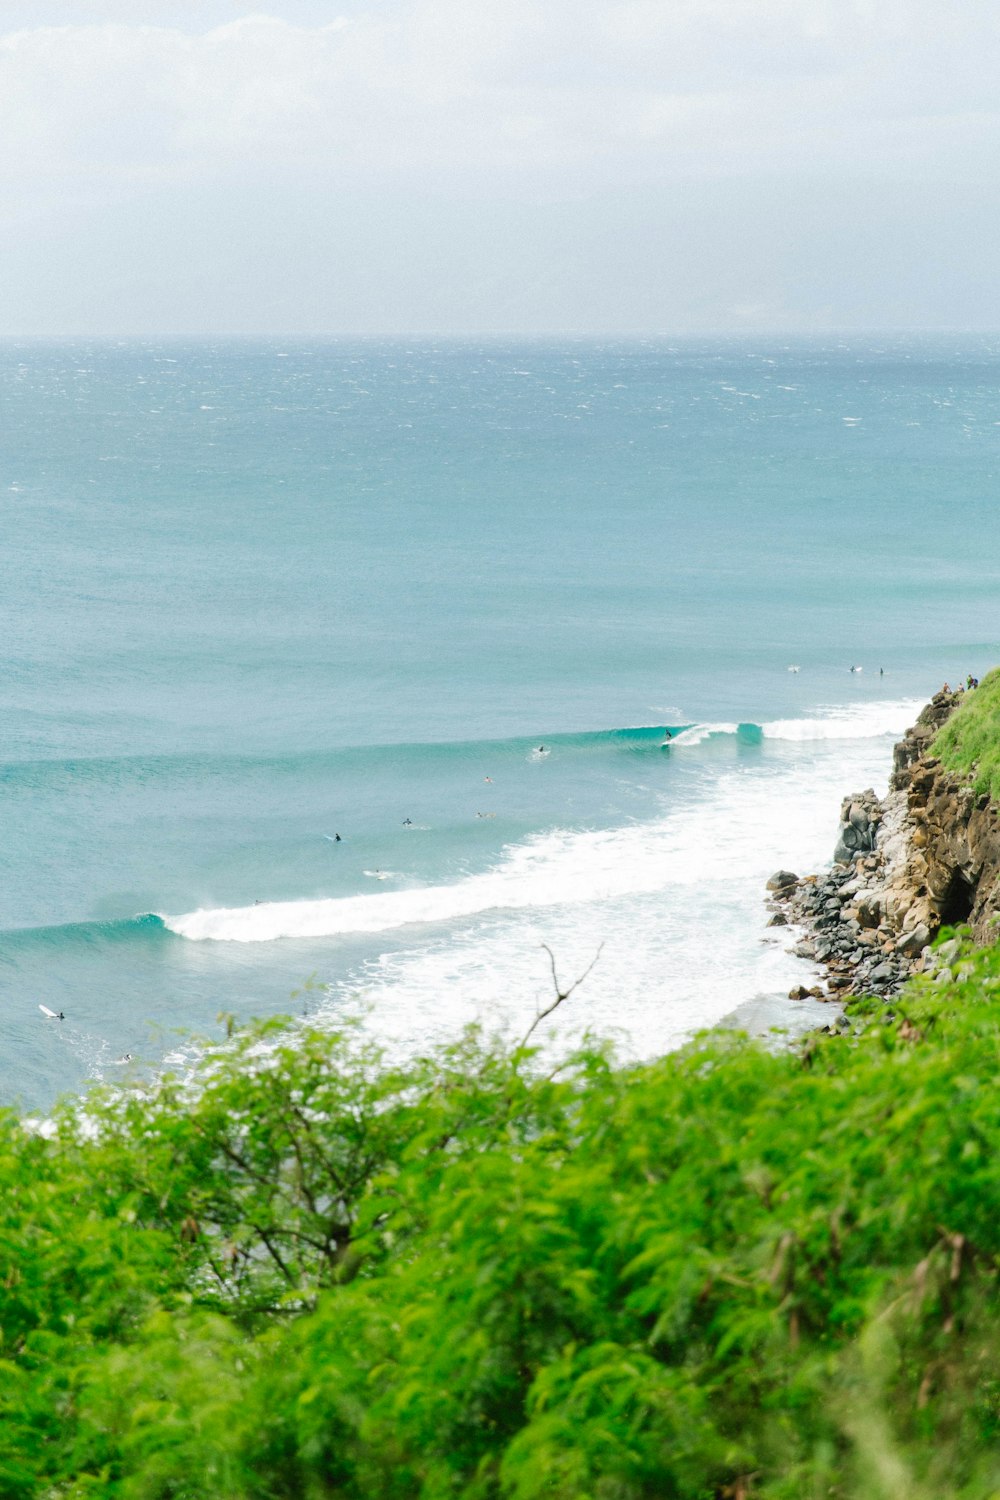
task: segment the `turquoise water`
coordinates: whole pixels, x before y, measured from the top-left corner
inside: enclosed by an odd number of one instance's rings
[[[517,1026],[547,991],[547,942],[568,974],[603,954],[575,1001],[574,1024],[619,1029],[630,1051],[655,1051],[763,989],[788,987],[803,968],[763,934],[758,882],[776,865],[827,858],[841,791],[887,777],[892,739],[944,678],[985,670],[996,659],[1000,342],[943,339],[833,344],[505,343],[0,343],[4,547],[0,895],[1,1097],[38,1105],[94,1076],[121,1077],[124,1051],[153,1064],[177,1049],[176,1028],[216,1031],[218,1014],[367,1005],[372,1026],[406,1046],[449,1033],[470,1017]],[[313,973],[327,988],[288,998]],[[66,1012],[64,1023],[45,1023],[38,1003]]]

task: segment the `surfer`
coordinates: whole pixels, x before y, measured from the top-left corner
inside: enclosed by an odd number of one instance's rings
[[[408,818],[403,820],[403,826],[412,826],[412,820]]]
[[[342,842],[339,832],[335,834],[334,842]]]

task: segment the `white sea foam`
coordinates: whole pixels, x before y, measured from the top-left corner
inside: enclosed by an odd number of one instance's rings
[[[921,700],[892,700],[865,703],[841,707],[831,707],[821,717],[772,721],[761,726],[764,738],[800,742],[830,740],[841,741],[866,739],[891,735],[900,736],[915,719],[923,706]]]
[[[815,870],[828,862],[836,835],[836,812],[845,791],[864,785],[884,786],[890,766],[889,742],[867,737],[854,745],[813,743],[791,762],[739,766],[720,775],[705,798],[668,812],[658,822],[597,835],[557,834],[518,852],[491,879],[512,879],[526,857],[533,900],[519,909],[485,912],[458,928],[417,935],[407,950],[386,953],[332,992],[327,1003],[336,1014],[355,995],[364,995],[379,1034],[406,1049],[450,1037],[469,1020],[521,1032],[552,991],[546,945],[555,953],[562,983],[582,973],[603,943],[600,960],[561,1014],[564,1040],[589,1029],[603,1036],[618,1034],[627,1055],[652,1056],[674,1047],[695,1029],[714,1024],[745,1001],[814,982],[810,965],[788,952],[790,933],[765,927],[764,883],[776,867]]]
[[[204,910],[163,919],[168,928],[186,938],[242,942],[263,942],[285,937],[308,938],[389,931],[406,925],[449,922],[495,910],[513,910],[592,902],[659,889],[665,876],[664,862],[669,856],[662,826],[646,825],[604,831],[572,832],[556,829],[509,848],[501,862],[492,870],[452,884],[421,887],[392,893],[310,901],[274,902],[245,907]]]
[[[860,740],[892,734],[900,736],[924,706],[920,700],[892,700],[831,707],[816,717],[769,721],[760,726],[760,734],[766,739],[802,742],[832,740]],[[736,735],[741,728],[738,724],[730,722],[697,723],[679,732],[669,743],[680,748],[696,747],[709,739]]]
[[[739,726],[735,723],[720,722],[720,723],[695,724],[681,731],[670,740],[671,745],[682,747],[691,747],[699,745],[708,739],[716,736],[735,735],[738,731]]]
[[[720,875],[716,851],[726,844],[726,874],[784,861],[794,856],[787,837],[775,839],[775,830],[788,830],[788,814],[779,802],[792,796],[795,768],[780,773],[766,764],[720,776],[713,802],[726,809],[727,827],[724,840],[714,833],[704,848],[696,848],[690,837],[691,822],[709,816],[689,809],[683,814],[671,811],[660,821],[597,831],[550,830],[507,848],[495,868],[454,883],[338,898],[262,903],[249,906],[203,910],[162,918],[169,929],[188,939],[260,944],[282,938],[316,938],[386,932],[410,926],[459,922],[493,912],[515,912],[584,907],[689,887],[715,887]],[[764,726],[764,737],[804,742],[858,741],[866,758],[865,743],[901,731],[913,716],[916,705],[904,702],[850,706],[821,719],[780,721]],[[836,786],[828,801],[820,804],[826,825],[845,788],[845,760],[839,748],[833,761]],[[671,743],[680,746],[687,735],[735,733],[736,725],[697,725]],[[763,846],[772,850],[759,866],[755,853]],[[787,778],[790,788],[779,795],[778,786]],[[889,765],[884,751],[876,763]],[[814,776],[811,759],[802,762]]]

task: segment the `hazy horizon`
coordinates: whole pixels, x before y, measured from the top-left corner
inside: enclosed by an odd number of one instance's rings
[[[1000,61],[1000,19],[985,0],[971,0],[957,15],[938,0],[676,0],[486,0],[347,0],[336,8],[313,0],[46,0],[7,0],[0,26],[0,332],[14,336],[735,336],[789,336],[991,331],[1000,328],[1000,298],[991,249],[1000,226],[1000,119],[994,83]]]

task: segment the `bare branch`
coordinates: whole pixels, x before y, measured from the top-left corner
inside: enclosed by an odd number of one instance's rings
[[[545,942],[541,945],[549,957],[552,978],[555,991],[555,998],[546,1008],[538,1012],[518,1046],[519,1052],[526,1046],[537,1027],[553,1013],[586,980],[598,961],[604,946],[602,941],[588,967],[564,990],[560,987],[554,955],[550,947]]]

